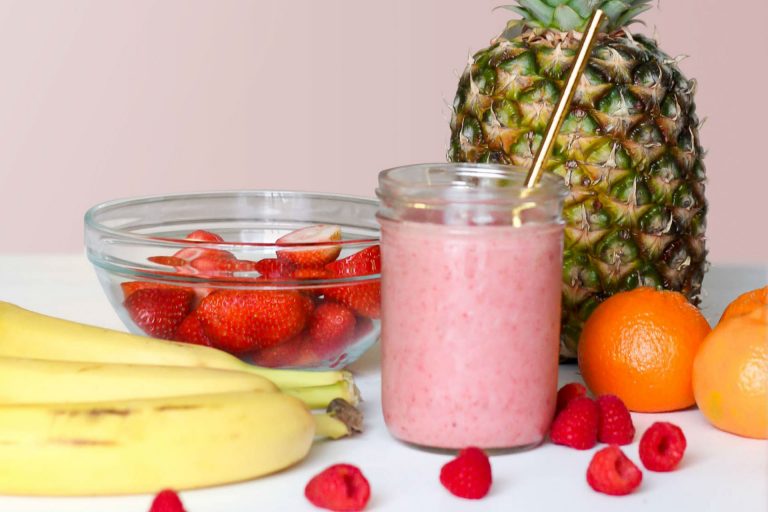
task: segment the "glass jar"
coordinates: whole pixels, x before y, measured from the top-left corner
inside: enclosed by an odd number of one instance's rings
[[[507,166],[475,164],[422,164],[381,171],[379,181],[382,266],[382,400],[385,423],[397,439],[425,447],[457,450],[470,445],[488,449],[510,449],[535,446],[543,440],[554,414],[557,388],[563,235],[562,210],[566,189],[560,177],[546,174],[535,189],[524,188],[525,171]]]

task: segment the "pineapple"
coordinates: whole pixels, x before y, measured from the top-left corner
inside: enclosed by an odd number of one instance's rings
[[[617,292],[645,285],[679,291],[697,305],[706,268],[705,223],[707,204],[704,193],[705,171],[694,102],[695,82],[684,77],[674,60],[660,50],[654,40],[631,33],[626,26],[649,7],[650,0],[517,0],[517,5],[506,7],[523,17],[509,23],[503,34],[472,57],[460,80],[453,106],[449,160],[454,161],[502,163],[529,168],[571,67],[585,23],[596,8],[602,8],[608,16],[545,170],[561,176],[570,190],[564,209],[565,228],[561,354],[562,359],[574,358],[583,323],[599,302]]]

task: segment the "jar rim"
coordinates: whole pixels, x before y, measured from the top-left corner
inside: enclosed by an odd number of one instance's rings
[[[453,203],[515,204],[521,201],[536,202],[563,199],[567,194],[567,189],[561,177],[552,173],[544,173],[536,187],[528,188],[524,184],[527,170],[521,167],[499,164],[471,163],[448,163],[425,163],[395,167],[379,172],[379,187],[376,192],[380,200],[394,199],[398,201],[423,203],[435,205]]]

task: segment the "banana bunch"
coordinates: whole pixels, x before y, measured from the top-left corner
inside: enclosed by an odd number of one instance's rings
[[[267,369],[251,366],[230,355],[212,348],[153,339],[53,318],[0,301],[0,494],[49,495],[87,495],[152,493],[164,488],[187,489],[252,479],[287,467],[306,457],[316,437],[340,438],[359,430],[362,419],[355,406],[360,398],[348,371],[317,372]],[[326,412],[313,412],[309,409],[328,407]]]

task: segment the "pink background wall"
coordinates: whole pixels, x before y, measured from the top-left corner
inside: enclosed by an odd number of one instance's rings
[[[0,252],[82,250],[82,213],[95,202],[132,195],[239,188],[281,188],[372,195],[378,170],[400,164],[444,159],[448,136],[447,120],[457,78],[471,52],[483,46],[503,28],[508,12],[492,10],[501,0],[206,0],[0,0]],[[647,34],[656,28],[663,48],[673,55],[689,54],[681,68],[699,81],[698,105],[701,117],[709,117],[701,136],[708,149],[711,261],[768,261],[768,233],[765,210],[768,176],[765,161],[764,128],[768,114],[767,4],[761,0],[731,0],[728,11],[748,15],[737,20],[723,15],[721,0],[664,0],[660,9],[645,15]]]

